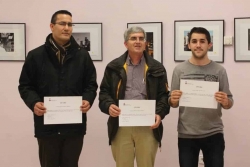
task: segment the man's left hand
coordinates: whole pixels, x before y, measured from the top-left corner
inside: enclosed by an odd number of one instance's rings
[[[220,91],[215,93],[215,98],[217,102],[218,102],[223,106],[228,106],[229,102],[229,100],[226,93]]]
[[[82,100],[82,105],[80,106],[80,110],[84,113],[86,113],[90,108],[90,103],[88,101],[84,100]]]
[[[156,114],[155,117],[156,121],[155,119],[155,124],[150,127],[152,129],[158,128],[159,124],[160,126],[161,121],[161,117],[160,116]]]

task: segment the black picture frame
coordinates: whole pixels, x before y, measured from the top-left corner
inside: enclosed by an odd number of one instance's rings
[[[103,60],[103,56],[102,37],[102,23],[73,23],[74,26],[73,29],[72,35],[75,39],[78,44],[82,47],[86,49],[89,53],[93,61],[101,61]]]
[[[174,23],[174,61],[177,62],[181,62],[186,60],[190,58],[192,54],[189,48],[188,47],[188,34],[190,30],[194,27],[202,27],[207,29],[210,33],[211,37],[211,42],[214,44],[208,52],[208,58],[212,60],[219,63],[223,63],[224,61],[224,20],[175,20]]]
[[[0,23],[0,61],[25,61],[26,57],[26,24],[24,23]]]
[[[240,17],[238,18],[234,18],[234,58],[235,62],[250,62],[250,17]]]
[[[163,39],[163,26],[162,22],[136,22],[134,23],[127,23],[127,28],[129,28],[133,26],[138,26],[144,29],[146,33],[146,50],[148,54],[161,63],[163,63]]]

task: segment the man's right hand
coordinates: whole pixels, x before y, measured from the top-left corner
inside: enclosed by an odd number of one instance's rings
[[[182,94],[182,91],[178,90],[174,90],[171,92],[170,101],[170,105],[173,107],[177,107],[179,103],[180,98]]]
[[[34,113],[38,116],[43,116],[44,114],[45,112],[46,114],[46,108],[44,107],[44,103],[42,102],[37,102],[34,107]]]
[[[111,104],[109,108],[109,115],[113,117],[116,117],[120,115],[121,111],[118,106],[117,106],[113,104]]]

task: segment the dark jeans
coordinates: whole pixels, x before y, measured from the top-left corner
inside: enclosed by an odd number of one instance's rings
[[[223,167],[224,165],[224,152],[225,146],[224,137],[222,133],[219,133],[208,137],[196,139],[180,138],[178,138],[179,155],[179,159],[180,167],[198,167],[198,162],[199,154],[200,150],[202,150],[205,167]]]
[[[79,157],[80,156],[83,144],[83,136],[71,137],[66,137],[60,136],[60,137],[40,138],[36,139],[38,140],[39,150],[39,156],[41,167],[78,167],[78,163]]]

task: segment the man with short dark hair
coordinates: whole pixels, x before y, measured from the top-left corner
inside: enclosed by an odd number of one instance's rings
[[[199,27],[194,27],[190,32],[188,39],[188,47],[192,50],[192,55],[190,59],[176,66],[173,72],[171,87],[171,94],[168,100],[170,105],[173,107],[178,107],[180,98],[182,94],[180,87],[180,82],[182,79],[189,80],[196,80],[210,82],[219,82],[219,91],[214,94],[214,97],[218,103],[217,109],[180,106],[179,109],[178,134],[179,160],[180,167],[198,167],[198,159],[200,150],[203,152],[205,167],[224,167],[224,151],[225,147],[223,131],[223,125],[221,117],[222,115],[222,108],[229,109],[233,106],[233,100],[231,91],[229,90],[229,86],[227,74],[225,68],[208,58],[208,51],[212,46],[210,34],[205,28]]]
[[[35,137],[37,138],[39,147],[39,155],[41,167],[78,167],[78,162],[82,148],[84,135],[86,134],[86,113],[92,105],[96,96],[97,87],[98,87],[96,80],[96,70],[88,52],[80,47],[71,35],[72,33],[72,14],[65,10],[61,10],[54,13],[51,19],[50,26],[52,33],[47,36],[45,44],[29,52],[21,73],[19,81],[19,91],[22,98],[25,103],[33,112],[35,125]],[[46,112],[46,107],[44,104],[44,96],[80,96],[82,99],[82,104],[79,104],[79,112],[82,112],[82,123],[74,124],[62,124],[44,125],[44,115]]]

